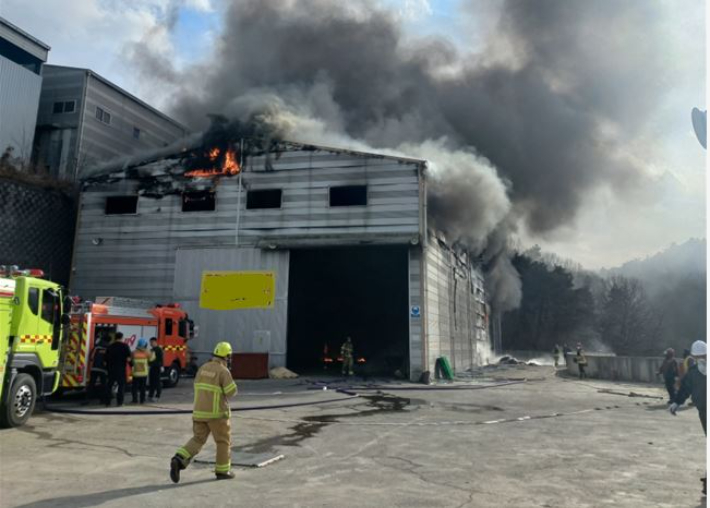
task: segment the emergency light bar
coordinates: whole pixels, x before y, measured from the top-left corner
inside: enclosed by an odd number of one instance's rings
[[[0,267],[0,276],[10,277],[27,276],[39,278],[43,278],[45,275],[42,269],[21,269],[16,265],[4,265]]]

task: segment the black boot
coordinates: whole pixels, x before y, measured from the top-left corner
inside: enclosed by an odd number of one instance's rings
[[[174,483],[178,483],[180,480],[180,471],[185,468],[180,458],[176,455],[171,459],[170,466],[170,478]]]
[[[230,471],[226,473],[215,473],[217,481],[218,480],[230,480],[235,478],[235,476],[233,472]]]

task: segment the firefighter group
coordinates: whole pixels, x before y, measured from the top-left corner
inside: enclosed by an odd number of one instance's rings
[[[146,392],[148,392],[148,402],[158,402],[162,393],[163,351],[158,344],[157,338],[152,337],[149,342],[142,338],[138,341],[136,350],[132,352],[129,346],[123,342],[123,335],[120,331],[110,336],[103,335],[98,341],[90,356],[90,376],[84,404],[88,404],[90,399],[98,396],[108,408],[111,404],[114,388],[116,392],[116,400],[118,407],[123,406],[128,366],[132,368],[132,381],[131,386],[132,402],[142,404],[146,403]],[[103,393],[97,393],[97,382],[102,387]]]

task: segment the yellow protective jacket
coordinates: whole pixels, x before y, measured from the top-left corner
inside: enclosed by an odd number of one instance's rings
[[[132,353],[132,367],[133,365],[132,374],[133,377],[148,377],[148,368],[149,354],[146,350],[138,349]]]
[[[231,414],[227,399],[237,394],[237,387],[232,378],[231,374],[222,360],[213,358],[199,369],[196,375],[194,385],[194,397],[193,420],[198,421],[205,421],[222,418],[230,418]]]

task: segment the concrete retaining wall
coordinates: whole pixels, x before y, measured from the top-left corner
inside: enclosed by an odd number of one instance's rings
[[[590,378],[653,383],[660,383],[663,379],[656,374],[664,359],[659,357],[639,357],[617,356],[591,353],[586,355],[588,362],[586,372]],[[575,352],[567,355],[566,361],[568,372],[576,376],[579,372],[577,365],[574,361]]]

